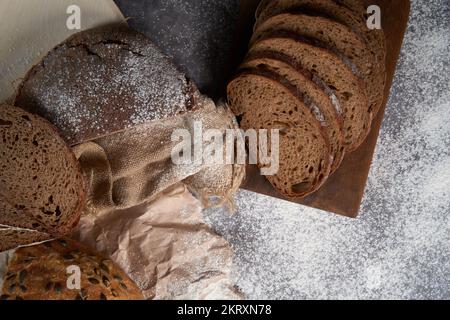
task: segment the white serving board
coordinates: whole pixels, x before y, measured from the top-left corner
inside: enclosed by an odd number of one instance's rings
[[[123,16],[112,0],[0,0],[0,104],[12,97],[20,80],[32,66],[38,62],[47,52],[73,34],[80,31],[107,24],[124,21]],[[67,20],[71,15],[66,12],[70,5],[77,5],[80,9],[81,30],[69,30],[67,26]]]

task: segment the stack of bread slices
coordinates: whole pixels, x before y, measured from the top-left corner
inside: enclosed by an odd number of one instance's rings
[[[371,128],[372,121],[382,106],[386,78],[385,65],[386,48],[383,30],[370,30],[367,26],[366,6],[359,0],[262,0],[256,14],[256,22],[248,53],[237,74],[228,85],[227,92],[230,105],[235,114],[242,117],[241,124],[242,129],[278,129],[280,133],[280,168],[277,175],[266,177],[276,189],[287,197],[300,198],[317,191],[340,166],[346,154],[356,150],[365,140]]]

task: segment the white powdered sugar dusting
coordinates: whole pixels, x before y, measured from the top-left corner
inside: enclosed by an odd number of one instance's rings
[[[238,212],[234,217],[220,210],[209,210],[206,214],[210,223],[233,244],[235,251],[234,277],[239,287],[252,299],[450,299],[450,93],[448,89],[450,71],[448,55],[450,47],[447,24],[450,18],[450,9],[445,0],[421,1],[412,1],[412,14],[376,154],[372,168],[360,217],[353,220],[241,190],[237,198]]]

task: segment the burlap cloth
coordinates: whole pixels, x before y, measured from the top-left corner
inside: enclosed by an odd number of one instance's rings
[[[204,129],[220,129],[225,136],[225,130],[237,128],[235,118],[225,106],[216,107],[212,101],[206,98],[197,110],[169,119],[158,121],[77,146],[74,150],[88,182],[90,193],[87,210],[82,219],[75,238],[109,256],[122,267],[141,288],[148,299],[234,299],[243,297],[235,289],[230,279],[230,273],[233,253],[228,243],[214,232],[203,220],[201,207],[210,206],[209,199],[214,198],[214,204],[232,206],[232,196],[238,189],[244,177],[245,167],[238,165],[222,165],[208,166],[204,163],[175,165],[171,159],[172,150],[179,142],[172,142],[172,133],[177,129],[188,129],[193,135],[194,121],[201,121]]]

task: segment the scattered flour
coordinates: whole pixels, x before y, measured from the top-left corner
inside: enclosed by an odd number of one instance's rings
[[[148,122],[169,117],[187,111],[191,106],[194,90],[185,77],[154,44],[142,35],[132,31],[111,28],[106,31],[104,29],[89,31],[70,39],[49,53],[40,64],[35,67],[20,92],[17,103],[29,111],[37,113],[54,123],[71,145],[100,137],[111,132],[115,132]]]
[[[202,92],[214,98],[219,96],[227,78],[233,70],[230,66],[230,59],[234,44],[236,32],[235,28],[239,13],[239,0],[153,0],[139,1],[115,0],[116,4],[120,7],[124,15],[129,18],[128,22],[131,27],[145,34],[187,74],[199,88]]]
[[[448,86],[450,71],[448,55],[450,47],[448,28],[450,9],[446,0],[421,1],[415,0],[412,4],[412,14],[388,109],[359,219],[352,220],[244,191],[237,196],[238,213],[232,217],[217,210],[207,212],[209,222],[235,246],[234,275],[236,281],[250,299],[450,299],[450,94]]]

